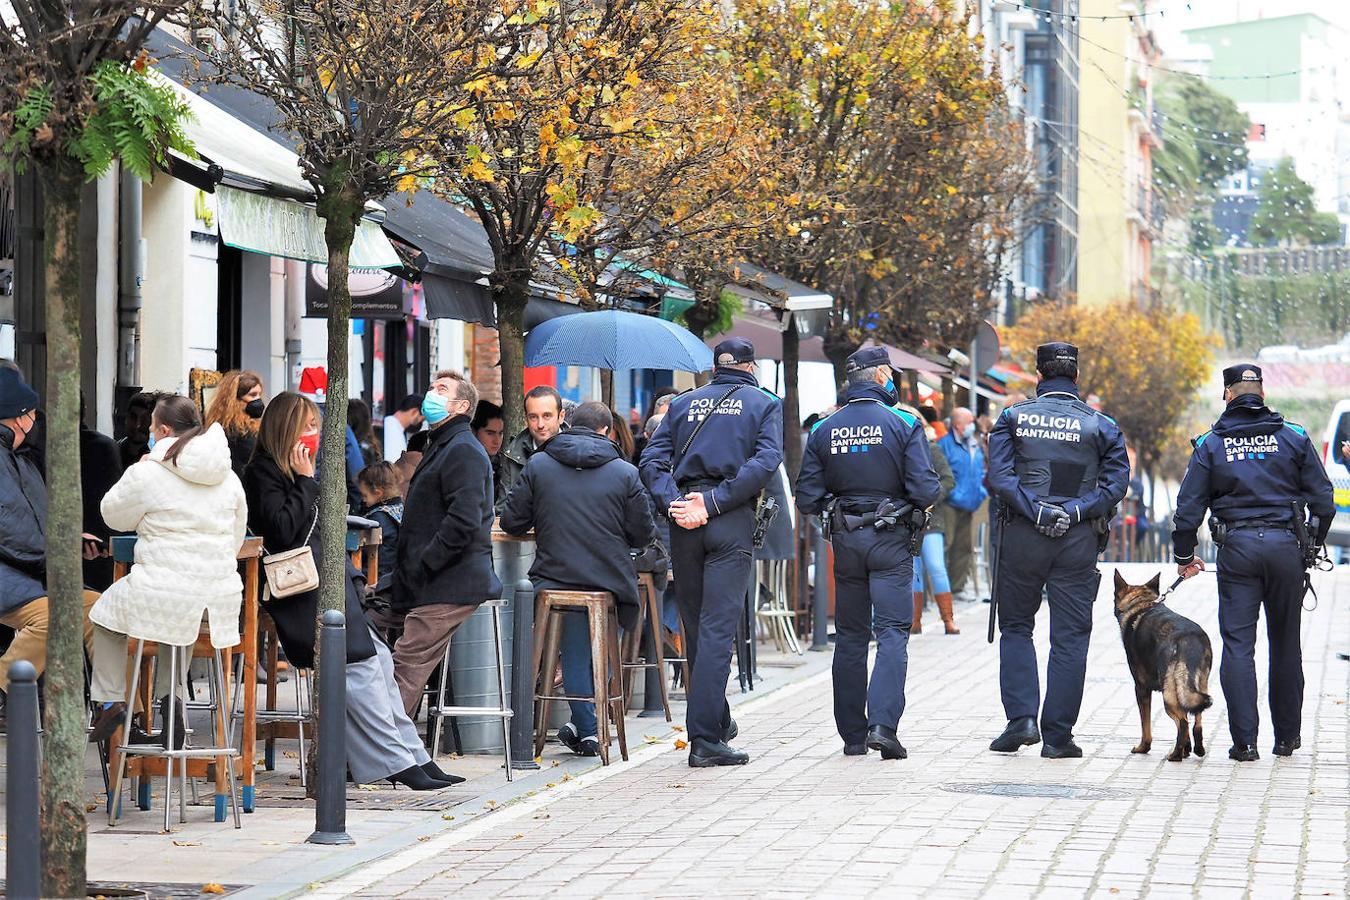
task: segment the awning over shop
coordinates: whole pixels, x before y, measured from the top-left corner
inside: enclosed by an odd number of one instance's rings
[[[733,268],[725,289],[740,296],[763,303],[769,306],[793,312],[832,308],[834,304],[832,296],[747,262],[739,262]]]
[[[396,194],[386,200],[387,211],[383,229],[418,252],[412,264],[420,272],[429,318],[447,318],[491,326],[496,324],[494,305],[485,280],[494,267],[494,257],[481,225],[449,203],[432,194]]]
[[[710,348],[727,339],[737,337],[748,340],[755,346],[756,358],[781,361],[783,353],[783,329],[777,315],[771,310],[761,308],[743,312],[734,317],[732,326],[728,331],[709,338],[705,342]],[[823,347],[823,340],[819,335],[799,340],[799,359],[803,362],[829,362]]]

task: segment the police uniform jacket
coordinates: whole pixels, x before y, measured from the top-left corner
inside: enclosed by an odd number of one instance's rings
[[[783,427],[781,403],[775,395],[759,387],[754,375],[737,369],[718,367],[710,384],[674,397],[662,422],[641,455],[641,476],[661,513],[691,490],[702,490],[709,517],[721,515],[755,500],[783,461]],[[712,416],[685,453],[681,452],[700,420]],[[718,401],[737,384],[740,388],[719,406]]]
[[[809,437],[797,487],[796,505],[806,513],[819,513],[831,498],[868,503],[887,499],[906,500],[919,508],[928,508],[939,498],[941,487],[934,468],[922,420],[891,405],[891,395],[878,384],[850,384],[847,389],[847,402],[841,409],[815,424]]]
[[[1179,491],[1173,534],[1174,551],[1178,564],[1191,561],[1197,541],[1196,534],[1208,507],[1218,519],[1230,525],[1248,522],[1289,523],[1293,518],[1291,503],[1300,502],[1322,522],[1316,541],[1322,542],[1335,514],[1332,487],[1312,441],[1301,426],[1285,421],[1281,415],[1270,410],[1259,395],[1247,394],[1234,398],[1210,431],[1198,437]]]
[[[1036,523],[1039,502],[1056,504],[1068,513],[1073,524],[1107,516],[1128,492],[1129,466],[1122,434],[1115,421],[1081,401],[1076,384],[1068,378],[1046,378],[1037,386],[1037,397],[1009,406],[1001,413],[992,430],[989,443],[990,465],[989,480],[994,493],[1017,514]]]

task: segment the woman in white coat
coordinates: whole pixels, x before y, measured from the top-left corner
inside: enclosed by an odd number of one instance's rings
[[[137,533],[133,567],[128,574],[105,591],[89,613],[94,626],[91,700],[104,705],[95,723],[94,739],[105,740],[126,717],[127,637],[180,647],[196,642],[204,612],[208,618],[212,645],[217,648],[234,647],[240,640],[238,625],[243,591],[235,560],[246,530],[247,512],[244,490],[232,467],[227,437],[217,423],[204,430],[196,405],[184,396],[169,396],[159,399],[152,414],[149,454],[128,469],[103,500],[100,509],[111,530]],[[169,694],[167,658],[162,655],[156,687],[159,694]]]

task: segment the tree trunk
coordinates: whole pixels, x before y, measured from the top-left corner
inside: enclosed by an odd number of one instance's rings
[[[500,286],[497,311],[502,391],[502,404],[506,440],[510,440],[525,429],[524,398],[524,315],[529,296],[529,284],[528,267],[523,277],[513,278]]]
[[[790,322],[787,330],[782,333],[782,361],[784,381],[783,409],[784,453],[787,473],[791,484],[795,486],[802,459],[803,450],[800,427],[801,421],[798,382],[800,355],[800,338],[794,322]]]
[[[320,200],[317,209],[324,221],[328,260],[328,304],[327,388],[321,436],[320,465],[320,594],[317,616],[330,609],[345,613],[347,562],[346,540],[347,478],[345,454],[347,423],[349,322],[351,307],[349,283],[349,257],[356,226],[364,207],[353,189],[345,184]],[[318,689],[321,679],[315,677],[312,681],[315,734],[320,733],[316,723],[322,714]],[[315,622],[315,672],[319,671],[321,660],[320,621]],[[307,792],[312,798],[317,790],[318,778],[310,778]],[[318,761],[316,740],[311,743],[311,763]],[[364,627],[364,623],[348,622],[347,628]]]
[[[78,165],[62,159],[40,167],[45,195],[44,242],[47,354],[46,453],[49,487],[46,532],[46,566],[49,607],[46,672],[41,835],[43,896],[82,897],[86,894],[85,752],[87,744],[84,692],[84,627],[82,562],[81,558],[82,504],[78,430],[79,412],[81,333],[78,225],[83,173]]]

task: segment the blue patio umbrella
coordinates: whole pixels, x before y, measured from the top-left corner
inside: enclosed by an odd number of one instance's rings
[[[560,317],[536,325],[525,338],[525,366],[589,366],[609,370],[660,369],[700,372],[713,368],[713,352],[688,330],[661,318],[616,310],[605,310]]]

